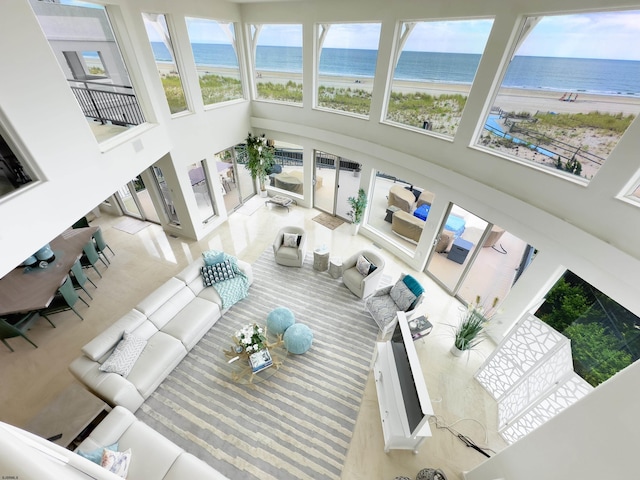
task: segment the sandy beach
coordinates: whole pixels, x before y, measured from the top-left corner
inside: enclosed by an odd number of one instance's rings
[[[612,95],[597,95],[578,92],[577,100],[570,102],[560,100],[564,92],[502,88],[498,94],[493,105],[505,111],[521,112],[526,111],[534,115],[537,111],[545,112],[568,113],[586,113],[595,111],[611,113],[618,113],[640,115],[640,97],[632,97]],[[392,90],[401,93],[421,92],[433,95],[452,94],[458,94],[469,95],[470,85],[404,81],[394,81]],[[373,80],[354,77],[320,76],[319,80],[321,85],[343,88],[359,89],[370,92],[373,88]],[[263,71],[258,71],[255,81],[259,83],[278,83],[283,84],[289,81],[302,82],[302,75],[283,72]],[[198,66],[198,73],[203,74],[214,74],[236,78],[239,78],[238,70],[211,66]],[[158,68],[161,75],[169,74],[176,69],[172,64],[158,63]]]

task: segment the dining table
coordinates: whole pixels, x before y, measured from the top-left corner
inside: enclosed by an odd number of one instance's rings
[[[84,227],[86,228],[68,229],[54,239],[49,243],[55,257],[51,262],[41,262],[34,267],[20,266],[15,268],[0,279],[0,316],[12,314],[29,312],[43,309],[49,306],[73,265],[83,255],[83,248],[92,238],[99,227]]]

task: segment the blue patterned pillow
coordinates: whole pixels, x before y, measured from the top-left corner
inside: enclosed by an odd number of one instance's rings
[[[208,286],[236,277],[236,272],[229,259],[224,261],[213,265],[204,266],[201,271],[204,285]]]
[[[88,451],[77,450],[76,453],[81,456],[99,465],[101,462],[103,451],[106,449],[113,451],[117,451],[119,445],[117,442],[113,444],[105,447],[99,447],[94,450]]]

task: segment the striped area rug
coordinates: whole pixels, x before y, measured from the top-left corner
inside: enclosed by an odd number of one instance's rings
[[[354,428],[371,362],[377,327],[363,307],[363,302],[352,294],[341,282],[313,269],[312,254],[308,255],[303,268],[285,267],[275,264],[272,251],[268,248],[253,265],[254,281],[248,297],[233,306],[201,340],[136,413],[137,417],[185,449],[203,460],[231,479],[285,480],[290,479],[339,479]],[[264,382],[251,385],[233,383],[222,349],[231,346],[231,336],[238,328],[254,321],[265,324],[267,314],[279,305],[292,309],[297,322],[307,324],[314,332],[313,346],[304,355],[289,355],[282,366]]]

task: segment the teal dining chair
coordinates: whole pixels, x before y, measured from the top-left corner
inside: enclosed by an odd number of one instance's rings
[[[81,263],[79,259],[73,264],[70,271],[72,283],[75,289],[81,289],[88,295],[90,299],[94,299],[84,286],[88,280],[96,289],[97,287],[93,281],[85,274]]]
[[[83,254],[80,260],[83,268],[93,268],[101,279],[102,276],[96,265],[100,260],[106,267],[107,265],[103,259],[99,255],[94,244],[93,239],[83,246]]]
[[[68,310],[72,310],[81,320],[85,320],[75,308],[75,305],[79,299],[81,301],[88,306],[90,305],[81,297],[77,293],[72,283],[70,276],[68,274],[58,290],[58,292],[48,307],[39,311],[40,315],[48,320],[49,320],[48,315]]]
[[[98,226],[98,230],[94,233],[93,238],[95,242],[96,249],[99,254],[103,256],[107,263],[110,263],[105,252],[107,248],[111,253],[111,254],[115,256],[114,252],[104,239],[101,228]]]
[[[30,312],[23,315],[21,314],[17,322],[11,322],[6,318],[0,318],[0,339],[11,352],[15,350],[7,343],[6,339],[18,337],[22,337],[36,348],[39,348],[32,340],[27,337],[25,333],[38,318],[38,312]],[[14,314],[12,317],[16,317]]]

